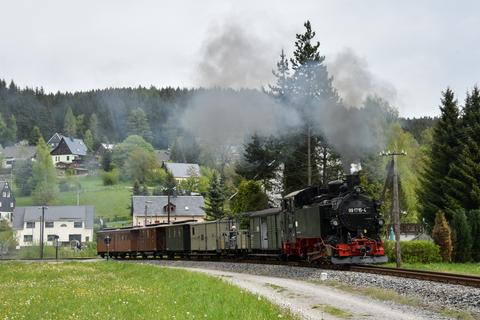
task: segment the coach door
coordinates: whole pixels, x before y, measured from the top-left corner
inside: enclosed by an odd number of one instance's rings
[[[268,232],[267,221],[266,217],[262,217],[261,220],[261,248],[264,249],[268,249]]]

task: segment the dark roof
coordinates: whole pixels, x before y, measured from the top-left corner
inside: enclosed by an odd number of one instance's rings
[[[205,216],[204,207],[205,205],[203,196],[170,196],[170,202],[175,205],[175,210],[171,212],[172,216]],[[145,216],[145,203],[148,207],[147,212],[147,216],[151,216],[168,215],[164,208],[167,204],[168,196],[133,196],[133,216]],[[151,203],[146,203],[146,201],[151,201]]]
[[[69,137],[63,137],[63,139],[67,144],[72,153],[73,154],[77,155],[84,156],[87,154],[87,148],[82,139],[78,139]]]
[[[190,177],[190,171],[194,171],[199,177],[200,173],[200,168],[198,164],[186,163],[174,163],[164,162],[164,165],[168,171],[172,173],[175,178],[186,178]]]
[[[266,216],[278,213],[281,211],[281,208],[270,208],[262,210],[251,212],[246,213],[247,215],[251,217],[258,216]]]
[[[10,146],[3,148],[0,152],[4,158],[25,159],[30,159],[34,157],[36,152],[36,147],[34,146],[22,145],[13,145],[15,146]]]
[[[93,228],[94,214],[94,206],[49,206],[45,211],[45,221],[85,221],[85,228]],[[27,221],[40,221],[41,214],[42,210],[37,206],[29,206],[27,207],[16,207],[13,214],[13,229],[23,229],[24,223]]]
[[[155,150],[156,159],[161,163],[165,161],[169,161],[170,159],[170,154],[169,150]]]

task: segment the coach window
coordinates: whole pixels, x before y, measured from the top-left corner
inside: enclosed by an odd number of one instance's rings
[[[196,228],[192,227],[192,235],[195,235],[195,229]]]

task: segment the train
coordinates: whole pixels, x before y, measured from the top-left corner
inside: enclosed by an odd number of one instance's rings
[[[193,220],[164,224],[155,224],[144,226],[104,229],[97,232],[97,251],[101,257],[130,258],[219,257],[223,256],[238,259],[245,258],[295,260],[302,260],[310,263],[343,265],[348,264],[371,264],[388,262],[380,234],[385,223],[380,213],[380,203],[368,196],[360,184],[359,174],[351,174],[342,180],[330,181],[326,187],[310,187],[290,193],[283,198],[281,207],[242,213],[241,218],[199,222]]]

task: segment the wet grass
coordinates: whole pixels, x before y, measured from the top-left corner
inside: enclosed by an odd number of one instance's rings
[[[147,265],[112,262],[56,263],[35,263],[5,262],[0,264],[0,319],[223,319],[296,319],[292,315],[267,301],[218,279],[198,273],[188,272],[184,270],[163,268]]]

